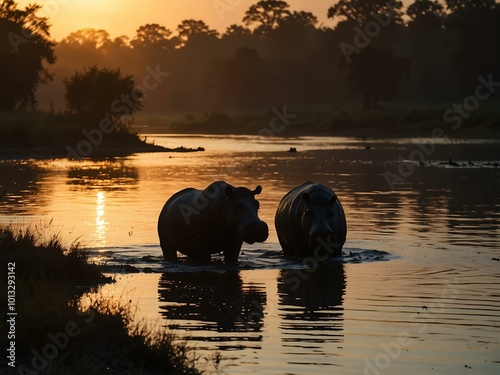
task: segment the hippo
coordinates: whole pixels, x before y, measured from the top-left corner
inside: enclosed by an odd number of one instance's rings
[[[158,225],[158,232],[161,246],[164,256],[168,260],[177,260],[177,251],[201,262],[209,262],[213,253],[223,252],[225,262],[237,262],[243,241],[250,244],[257,242],[264,242],[268,236],[268,225],[259,218],[257,212],[260,204],[254,197],[262,192],[261,185],[252,191],[244,187],[234,187],[222,180],[211,184],[204,190],[188,188],[175,193],[165,204],[159,216]]]
[[[290,190],[284,197],[279,204],[275,217],[275,224],[278,238],[285,255],[305,258],[311,256],[316,258],[325,257],[325,251],[332,256],[341,256],[343,246],[346,240],[347,228],[346,219],[342,206],[335,193],[328,187],[322,184],[315,184],[308,181]]]

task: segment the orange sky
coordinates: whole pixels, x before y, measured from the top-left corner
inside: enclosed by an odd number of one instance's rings
[[[182,20],[191,18],[204,20],[211,27],[223,32],[229,24],[241,23],[245,11],[258,0],[114,0],[18,0],[18,4],[22,7],[34,2],[44,4],[44,8],[39,14],[48,16],[52,25],[51,34],[54,39],[59,40],[67,36],[70,32],[85,28],[91,28],[104,29],[109,32],[112,38],[122,35],[134,36],[136,28],[147,23],[158,23],[165,26],[173,31]],[[333,21],[326,18],[328,9],[336,0],[287,0],[293,10],[305,10],[314,13],[324,25],[333,26]],[[218,5],[229,7],[226,11],[219,10]]]

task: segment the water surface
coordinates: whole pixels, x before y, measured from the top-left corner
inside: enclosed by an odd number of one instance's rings
[[[20,160],[0,162],[0,188],[8,193],[0,203],[0,222],[21,226],[32,224],[42,233],[60,232],[67,243],[77,239],[92,251],[93,260],[120,267],[126,264],[153,273],[117,274],[117,283],[103,288],[103,294],[116,298],[124,294],[137,301],[140,316],[158,322],[189,341],[203,359],[220,350],[223,359],[220,366],[229,374],[348,374],[355,373],[378,374],[464,373],[493,374],[500,373],[500,261],[500,203],[499,142],[489,140],[411,139],[363,139],[323,137],[286,138],[239,136],[182,136],[154,135],[156,143],[171,147],[206,147],[206,153],[143,154],[111,160]],[[157,217],[168,196],[185,187],[203,188],[215,180],[224,180],[236,186],[262,186],[260,217],[270,224],[270,236],[266,244],[245,245],[239,266],[224,266],[217,255],[213,265],[200,267],[184,261],[174,264],[162,260],[156,232]],[[281,258],[273,223],[277,203],[288,190],[306,180],[325,183],[334,189],[345,209],[349,228],[344,262],[318,266]],[[414,171],[401,177],[398,170],[413,150],[431,150],[422,163],[411,161]],[[385,177],[388,171],[403,178],[392,190]],[[286,152],[296,146],[298,153]]]

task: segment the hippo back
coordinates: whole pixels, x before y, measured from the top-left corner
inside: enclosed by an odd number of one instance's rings
[[[167,259],[176,259],[177,251],[199,260],[210,260],[210,254],[223,252],[227,261],[236,261],[243,241],[250,243],[257,242],[262,242],[268,237],[268,226],[257,217],[258,202],[254,197],[262,191],[260,185],[253,191],[243,187],[236,188],[225,182],[219,181],[211,184],[203,190],[190,188],[179,191],[169,198],[162,209],[158,222],[158,232],[163,253]]]
[[[341,255],[341,250],[346,239],[347,227],[344,212],[342,206],[334,192],[325,185],[312,183],[308,181],[290,190],[282,199],[278,207],[275,217],[275,224],[279,241],[285,254],[304,257],[314,255],[314,250],[318,245],[317,236],[324,240],[320,244],[326,243],[335,250],[330,254],[336,256]],[[316,211],[315,225],[308,224],[307,216],[311,210]]]

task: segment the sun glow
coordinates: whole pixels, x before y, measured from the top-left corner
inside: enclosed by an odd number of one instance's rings
[[[103,29],[107,31],[112,38],[124,35],[132,38],[139,27],[149,23],[158,23],[173,31],[182,20],[191,19],[199,19],[204,21],[212,28],[223,33],[230,24],[242,24],[242,19],[249,6],[258,1],[248,2],[235,2],[221,14],[217,7],[221,2],[206,0],[173,0],[169,1],[161,0],[147,0],[143,1],[129,0],[48,0],[46,1],[34,1],[44,6],[37,15],[47,17],[52,26],[50,30],[51,36],[56,40],[61,40],[69,34],[78,30],[88,28]],[[324,25],[334,24],[326,16],[330,4],[326,2],[312,2],[304,0],[287,0],[292,10],[303,10],[313,12]],[[17,0],[19,7],[23,8],[34,2],[31,0]]]

